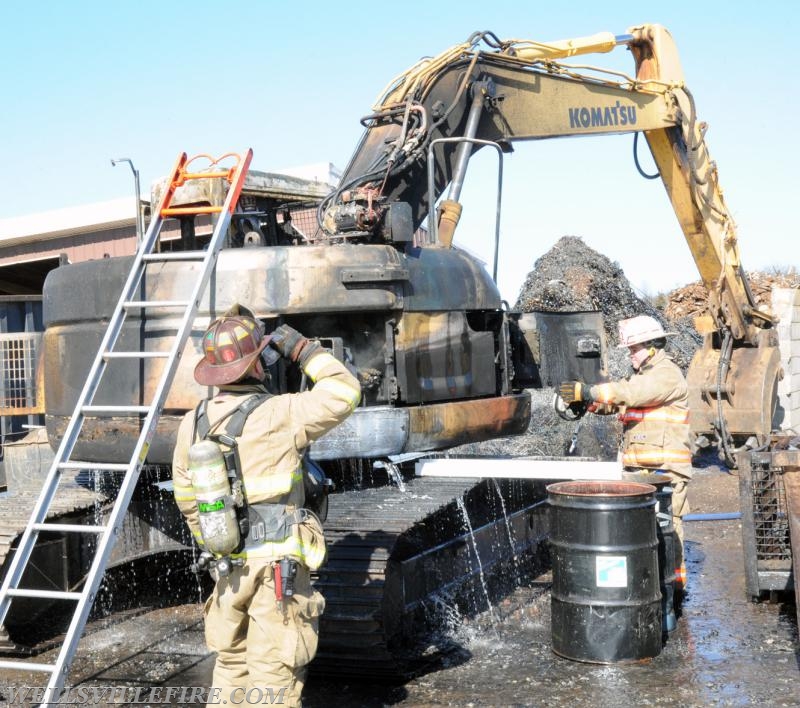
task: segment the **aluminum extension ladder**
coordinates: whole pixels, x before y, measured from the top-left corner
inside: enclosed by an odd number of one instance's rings
[[[158,209],[137,252],[129,274],[60,445],[0,590],[0,627],[4,621],[14,597],[76,602],[74,613],[55,664],[15,660],[0,660],[0,668],[47,673],[49,677],[45,703],[55,702],[61,693],[113,546],[122,524],[182,353],[197,313],[201,297],[215,267],[252,158],[252,149],[244,157],[230,153],[217,159],[202,154],[188,160],[185,152],[179,156]],[[40,532],[56,532],[97,537],[97,541],[91,565],[81,590],[76,592],[20,588],[20,584]],[[48,511],[54,498],[63,472],[89,470],[124,474],[107,523],[102,525],[46,523]],[[140,435],[127,464],[87,462],[73,459],[72,453],[87,416],[124,416],[142,419]],[[92,405],[109,360],[165,358],[165,364],[151,403],[147,405]],[[184,314],[170,352],[115,351],[128,310],[144,311],[148,308],[172,308],[184,310]],[[187,301],[134,300],[148,263],[170,260],[202,262],[194,288]],[[155,252],[164,221],[171,217],[218,213],[211,240],[205,250],[162,253]],[[176,189],[190,179],[226,179],[229,185],[223,206],[170,207]],[[190,172],[188,168],[198,158],[208,159],[210,163],[204,171]],[[222,161],[236,159],[234,167],[223,168]]]

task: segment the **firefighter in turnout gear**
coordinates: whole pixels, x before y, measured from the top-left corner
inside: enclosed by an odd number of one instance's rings
[[[232,487],[237,488],[246,512],[238,545],[225,557],[204,552],[201,557],[216,579],[215,587],[204,608],[206,640],[210,650],[217,652],[212,687],[221,689],[220,696],[245,695],[251,688],[272,689],[276,697],[283,688],[283,705],[299,706],[307,666],[316,653],[319,617],[324,609],[324,598],[310,585],[310,572],[322,566],[326,553],[321,521],[305,507],[303,454],[308,445],[346,419],[360,402],[361,390],[357,379],[331,353],[285,324],[266,336],[262,325],[249,310],[237,305],[210,325],[203,337],[203,357],[193,372],[199,384],[218,387],[218,394],[202,403],[182,419],[173,456],[173,481],[176,501],[201,549],[222,547],[202,538],[214,531],[214,523],[200,524],[200,514],[223,509],[205,496],[212,467],[193,464],[190,451],[202,438],[217,441],[223,450],[234,450],[235,471]],[[270,395],[268,367],[281,357],[298,366],[313,386],[304,392]],[[230,426],[238,416],[238,427],[232,435]]]
[[[579,381],[561,382],[558,393],[566,405],[588,405],[588,411],[602,414],[617,413],[623,425],[622,462],[625,471],[623,478],[632,479],[642,471],[662,473],[670,476],[672,489],[672,510],[675,533],[679,541],[676,551],[679,555],[676,564],[677,581],[682,588],[685,584],[685,566],[683,562],[683,538],[682,517],[689,512],[687,488],[692,472],[687,381],[679,368],[664,352],[667,337],[675,333],[666,332],[658,321],[649,316],[642,315],[619,321],[619,348],[628,348],[634,373],[626,380],[588,385]]]

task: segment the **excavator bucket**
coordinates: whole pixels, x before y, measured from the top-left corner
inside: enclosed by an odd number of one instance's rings
[[[766,444],[771,431],[777,400],[777,384],[782,375],[779,349],[774,346],[733,348],[731,355],[731,361],[724,379],[720,380],[720,350],[713,348],[709,336],[703,347],[697,351],[691,363],[687,378],[689,389],[690,425],[693,435],[717,439],[721,430],[727,431],[734,446],[738,446],[754,435],[760,445]]]

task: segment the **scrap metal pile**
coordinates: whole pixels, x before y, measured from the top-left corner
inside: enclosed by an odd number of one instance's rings
[[[702,282],[696,281],[670,292],[664,310],[665,316],[671,320],[678,321],[690,319],[698,315],[703,314],[707,297],[707,291]],[[766,305],[768,310],[771,303],[772,288],[795,288],[800,287],[800,275],[792,269],[785,273],[771,272],[748,272],[750,287],[757,305]]]
[[[592,249],[576,236],[564,236],[535,263],[520,291],[514,309],[521,312],[543,311],[550,312],[600,311],[606,336],[608,377],[621,378],[629,375],[631,370],[626,351],[618,349],[617,321],[640,314],[651,315],[661,322],[666,330],[678,333],[668,340],[667,351],[685,373],[700,340],[689,319],[670,316],[671,310],[662,310],[637,295],[619,264]],[[553,389],[531,390],[532,415],[529,430],[523,435],[457,448],[457,454],[506,455],[525,455],[552,457],[572,455],[610,461],[616,457],[621,428],[615,417],[589,415],[576,422],[567,421],[559,417],[553,409]]]

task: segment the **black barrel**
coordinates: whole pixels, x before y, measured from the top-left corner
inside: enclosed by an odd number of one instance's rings
[[[658,502],[657,511],[659,542],[659,561],[662,590],[662,607],[663,627],[666,632],[673,632],[677,627],[677,619],[675,611],[677,602],[675,595],[677,560],[675,546],[677,537],[675,531],[672,513],[672,496],[673,490],[670,479],[665,485],[659,481],[656,485],[657,491],[656,498]]]
[[[659,544],[658,551],[660,583],[662,595],[662,612],[663,630],[668,633],[674,631],[677,627],[677,619],[675,611],[675,597],[676,563],[675,546],[676,538],[672,514],[672,493],[671,478],[665,474],[649,473],[643,473],[629,480],[650,485],[656,487],[656,499],[657,531]]]
[[[551,596],[552,649],[556,654],[569,659],[602,664],[633,662],[658,656],[662,647],[662,597],[660,585],[656,512],[656,488],[650,484],[610,481],[574,481],[552,484],[547,487],[550,510],[550,538],[553,582]]]

